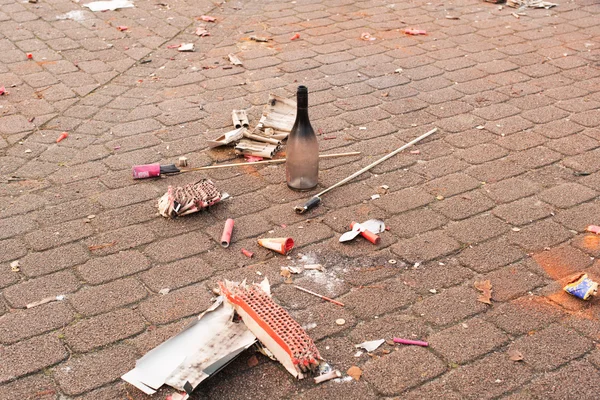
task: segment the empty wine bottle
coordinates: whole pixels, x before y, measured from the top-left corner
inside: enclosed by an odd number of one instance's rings
[[[304,86],[299,86],[297,92],[297,112],[296,119],[287,141],[286,152],[286,178],[288,187],[292,189],[301,191],[313,189],[318,183],[318,174],[319,152],[317,139],[309,120],[308,111],[308,89]]]

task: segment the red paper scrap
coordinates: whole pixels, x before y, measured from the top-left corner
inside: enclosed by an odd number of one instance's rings
[[[426,30],[422,30],[416,29],[408,28],[404,30],[404,33],[410,35],[425,35],[427,34]]]
[[[211,16],[203,15],[199,18],[202,20],[208,22],[215,22],[216,20],[216,18]]]
[[[300,38],[300,34],[298,33],[294,34],[290,39],[291,41],[292,39],[292,41]]]

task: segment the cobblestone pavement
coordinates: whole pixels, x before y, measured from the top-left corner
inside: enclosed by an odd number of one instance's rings
[[[560,291],[570,274],[583,270],[600,280],[600,238],[584,232],[587,224],[600,224],[600,129],[600,5],[597,0],[558,0],[559,7],[523,12],[476,0],[444,2],[408,1],[230,1],[219,5],[205,0],[135,1],[135,8],[93,14],[77,2],[62,0],[0,1],[0,85],[10,92],[0,97],[0,399],[143,399],[142,393],[118,379],[141,355],[171,336],[211,304],[211,290],[219,279],[271,279],[275,299],[309,330],[326,360],[343,371],[356,364],[365,372],[359,382],[331,382],[315,387],[311,380],[295,381],[280,365],[259,355],[259,365],[248,367],[249,351],[195,393],[194,399],[317,399],[428,398],[593,399],[600,393],[600,300],[582,302]],[[323,205],[305,217],[294,214],[291,207],[308,197],[285,188],[283,166],[253,166],[140,181],[131,180],[131,165],[156,162],[170,163],[185,154],[193,167],[234,160],[231,149],[208,151],[206,141],[229,129],[231,109],[246,108],[255,123],[270,92],[292,97],[299,83],[310,89],[310,115],[323,151],[361,151],[363,156],[322,162],[320,181],[324,188],[435,126],[440,131],[418,146],[419,154],[403,153],[324,197]],[[169,185],[185,184],[207,175],[234,198],[202,214],[171,221],[156,216],[156,201]],[[279,274],[280,266],[301,263],[300,254],[327,267],[327,273],[307,272],[294,279],[296,283],[346,303],[344,309],[292,289]],[[337,243],[350,221],[383,218],[391,229],[377,247],[360,238],[349,244]],[[430,348],[384,346],[373,355],[354,356],[356,342],[396,336],[428,340]],[[257,236],[292,236],[298,244],[289,261],[256,246]],[[489,279],[493,286],[493,306],[478,303],[474,280]],[[236,218],[233,245],[224,250],[217,243],[226,217]],[[194,32],[203,13],[217,17],[216,23],[204,23],[212,36],[199,38]],[[66,299],[26,310],[28,303],[63,294]],[[184,54],[166,46],[193,41],[197,51]],[[227,54],[236,53],[245,65],[228,68]],[[401,28],[427,29],[427,36],[406,36]],[[521,351],[524,362],[510,361],[509,350]],[[266,44],[247,40],[250,35],[272,37]],[[252,261],[240,254],[242,246],[256,252]],[[382,185],[390,191],[371,201]],[[21,271],[14,273],[9,265],[18,259]],[[55,143],[62,131],[69,132],[68,139]],[[376,41],[359,40],[368,31]],[[88,246],[112,244],[92,251]]]

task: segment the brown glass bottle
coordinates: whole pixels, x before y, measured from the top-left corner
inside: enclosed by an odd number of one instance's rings
[[[286,178],[288,187],[294,190],[309,190],[315,188],[318,183],[318,170],[319,156],[318,141],[309,120],[308,111],[308,91],[306,86],[299,86],[297,92],[297,112],[296,119],[287,141],[286,150]]]

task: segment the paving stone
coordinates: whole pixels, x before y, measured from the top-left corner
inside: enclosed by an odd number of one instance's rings
[[[507,159],[500,159],[477,165],[467,169],[466,173],[481,181],[489,183],[493,183],[522,174],[526,170],[515,162]]]
[[[530,336],[525,336],[515,341],[510,347],[518,350],[523,354],[524,358],[531,367],[539,371],[548,371],[556,368],[571,360],[579,357],[586,352],[592,349],[593,345],[591,341],[581,336],[573,330],[566,328],[557,323],[555,323],[541,331],[536,332]]]
[[[423,206],[429,203],[433,200],[433,196],[417,188],[409,188],[394,192],[393,192],[383,197],[378,201],[374,203],[377,207],[381,208],[390,213],[395,214]]]
[[[112,231],[104,232],[86,239],[85,243],[92,254],[96,256],[101,256],[115,253],[133,248],[152,242],[155,238],[154,234],[147,226],[139,225],[133,225]]]
[[[411,263],[427,261],[452,253],[460,248],[460,244],[455,240],[442,231],[432,231],[407,239],[400,241],[392,247],[393,252],[407,261]]]
[[[481,190],[473,190],[475,191],[468,192],[448,198],[444,198],[432,205],[432,209],[441,213],[450,219],[455,220],[461,220],[481,213],[490,210],[494,205],[493,201],[488,198]]]
[[[68,356],[66,349],[55,334],[43,335],[27,340],[25,340],[11,346],[4,347],[1,356],[0,382],[4,383],[15,378],[38,371],[58,363],[63,360]],[[43,348],[43,352],[39,351]]]
[[[24,238],[28,245],[37,251],[41,251],[82,239],[91,235],[93,231],[91,227],[82,220],[75,220],[42,229],[39,229],[24,236]]]
[[[54,302],[24,311],[17,311],[6,314],[0,319],[0,341],[4,344],[10,344],[50,331],[63,327],[70,323],[74,317],[74,312],[63,302]]]
[[[374,393],[367,383],[352,381],[340,385],[334,382],[322,384],[303,393],[299,397],[299,399],[306,400],[317,400],[322,399],[341,400],[349,398],[364,399],[375,399],[379,397]]]
[[[430,193],[436,196],[442,195],[440,196],[448,197],[463,193],[477,188],[480,186],[480,182],[473,178],[463,173],[459,173],[455,174],[447,175],[441,178],[430,181],[424,184],[424,188]]]
[[[65,363],[57,366],[54,370],[54,375],[62,391],[69,395],[77,395],[104,385],[117,380],[123,374],[132,369],[135,365],[135,361],[138,356],[129,346],[119,345],[104,349],[94,353],[90,353],[77,358],[72,358]]]
[[[146,248],[145,253],[146,255],[159,262],[168,262],[198,254],[206,251],[214,247],[214,244],[206,236],[199,232],[190,233],[167,239],[153,243]],[[193,246],[189,245],[193,243]]]
[[[490,399],[518,388],[528,381],[533,376],[530,367],[525,363],[516,363],[510,360],[506,354],[500,353],[492,353],[484,358],[473,363],[461,367],[455,370],[450,372],[447,378],[448,383],[465,398],[470,399]]]
[[[599,382],[600,374],[593,366],[583,360],[578,360],[556,371],[541,376],[536,378],[520,392],[525,396],[534,397],[544,397],[550,399],[561,399],[569,396],[576,391],[579,396],[593,398],[600,388]]]
[[[553,213],[554,209],[547,204],[533,197],[522,199],[514,202],[502,205],[495,208],[492,211],[494,215],[513,225],[524,225],[549,216]]]
[[[545,327],[558,320],[563,316],[563,310],[553,304],[543,297],[535,296],[524,296],[506,303],[500,304],[491,311],[485,315],[485,319],[493,323],[501,329],[506,332],[513,335],[523,335],[529,332]]]
[[[150,268],[150,261],[144,255],[137,251],[125,251],[104,257],[98,258],[93,258],[78,268],[79,273],[87,283],[95,285],[136,273]]]
[[[147,293],[143,286],[135,278],[126,278],[98,286],[84,288],[68,298],[71,303],[79,313],[88,316],[94,315],[113,310],[113,309],[137,302],[147,296]]]
[[[394,234],[406,238],[410,238],[416,235],[432,230],[440,228],[447,223],[447,219],[443,215],[426,208],[401,213],[386,221],[386,225],[393,229]]]
[[[446,259],[444,258],[436,262],[430,262],[410,268],[398,276],[398,283],[409,287],[422,294],[428,295],[432,289],[437,290],[442,288],[446,288],[460,284],[473,275],[469,269],[465,268],[454,258]]]
[[[6,300],[15,308],[25,308],[27,304],[39,301],[46,298],[61,295],[67,295],[78,289],[80,285],[79,281],[73,273],[69,271],[63,271],[53,274],[44,276],[39,278],[28,280],[5,289],[3,293]]]
[[[464,319],[486,310],[486,305],[476,300],[477,298],[476,290],[471,287],[454,287],[449,289],[441,291],[441,293],[428,297],[420,302],[416,303],[413,307],[413,311],[421,316],[427,321],[436,325],[447,325]]]
[[[178,261],[170,264],[158,265],[140,275],[140,279],[153,291],[158,292],[162,289],[167,288],[172,290],[193,283],[201,281],[211,276],[214,270],[206,261],[199,257],[193,257]]]
[[[509,232],[509,240],[514,244],[518,245],[528,251],[540,251],[547,247],[550,247],[564,242],[570,238],[572,234],[561,226],[549,220],[544,220],[535,222],[523,228],[518,232]]]
[[[421,347],[411,346],[413,347],[406,347],[378,359],[367,362],[364,367],[364,379],[371,383],[381,394],[389,396],[396,395],[412,387],[416,386],[441,374],[446,371],[446,367],[444,363],[427,350]]]
[[[349,338],[355,343],[361,343],[365,341],[373,340],[374,337],[383,338],[390,340],[395,337],[427,340],[432,331],[423,320],[416,317],[405,312],[400,311],[374,319],[370,319],[360,323],[349,333]]]
[[[462,323],[436,333],[429,337],[428,341],[433,350],[439,353],[447,360],[452,363],[463,364],[490,352],[506,343],[508,339],[507,335],[490,323],[478,318],[473,318]],[[476,337],[483,339],[474,342],[471,338]],[[471,344],[465,347],[465,343]]]
[[[203,284],[198,284],[169,292],[167,295],[153,296],[140,305],[140,310],[146,319],[153,323],[162,324],[195,314],[199,314],[210,306],[210,300],[211,296]]]
[[[488,214],[482,214],[461,221],[449,223],[446,229],[448,234],[462,243],[478,243],[497,236],[508,231],[508,225],[492,215]]]
[[[485,275],[485,279],[491,281],[493,286],[492,300],[502,302],[524,295],[530,292],[535,288],[543,286],[548,281],[527,269],[526,264],[532,261],[528,260],[527,261],[503,267]]]
[[[323,302],[304,310],[291,311],[290,315],[303,326],[311,338],[316,341],[320,340],[327,337],[331,337],[342,331],[349,329],[357,322],[352,313],[344,307],[343,308],[329,302]],[[345,319],[346,324],[342,326],[335,323],[335,319]]]
[[[579,271],[584,270],[592,265],[593,261],[588,255],[569,245],[554,247],[546,251],[537,253],[532,256],[533,259],[541,269],[544,275],[555,280],[567,277]]]
[[[265,363],[249,370],[242,374],[225,379],[217,380],[207,382],[205,389],[208,394],[209,398],[216,400],[234,398],[243,398],[248,397],[259,398],[262,396],[270,397],[277,396],[280,392],[288,393],[292,392],[294,387],[294,378],[286,371],[271,363]],[[264,376],[269,376],[270,380],[259,383]]]
[[[24,244],[20,240],[16,239],[9,239],[0,241],[0,262],[2,262],[17,259],[27,254],[27,250]]]
[[[51,377],[41,374],[32,375],[7,384],[0,387],[0,397],[6,400],[18,400],[23,398],[24,393],[28,393],[27,398],[43,400],[52,400],[56,399],[57,387]]]
[[[415,293],[409,288],[403,285],[398,285],[397,281],[387,281],[379,282],[375,285],[356,288],[340,299],[350,311],[356,316],[361,319],[365,319],[374,317],[406,306],[413,301],[416,297]],[[381,298],[386,298],[387,302],[380,302]]]
[[[553,188],[545,190],[539,194],[540,198],[548,203],[560,208],[569,208],[586,201],[595,198],[597,194],[594,190],[575,183],[566,183],[568,184],[559,185]]]
[[[123,339],[141,332],[146,328],[146,323],[136,310],[122,309],[107,314],[103,314],[89,319],[81,320],[76,323],[65,328],[64,333],[65,339],[70,348],[75,352],[81,353],[88,352],[98,347],[104,346]]]

